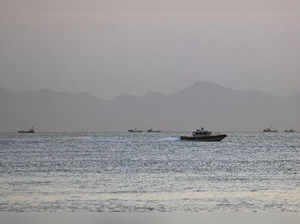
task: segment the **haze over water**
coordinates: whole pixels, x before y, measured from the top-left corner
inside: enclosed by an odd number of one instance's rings
[[[180,141],[178,137],[184,133],[152,133],[132,134],[124,132],[108,132],[104,133],[45,133],[30,135],[0,134],[0,211],[127,211],[191,211],[196,212],[235,211],[300,212],[300,133],[227,133],[228,137],[221,142],[212,143]]]

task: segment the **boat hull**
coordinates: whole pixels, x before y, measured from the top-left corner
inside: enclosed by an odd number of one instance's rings
[[[222,140],[228,135],[210,135],[208,136],[181,136],[180,139],[186,141],[195,141],[212,142],[217,142]]]
[[[144,131],[140,130],[128,130],[128,132],[135,133],[142,133]]]
[[[28,131],[18,131],[18,133],[23,134],[32,134],[36,132],[34,131],[30,131],[32,130]]]

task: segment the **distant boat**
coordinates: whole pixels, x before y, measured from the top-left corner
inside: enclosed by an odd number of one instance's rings
[[[30,128],[32,129],[26,130],[20,130],[17,132],[23,134],[28,133],[35,133],[34,127]]]
[[[263,132],[268,133],[276,133],[279,131],[271,128],[267,128],[263,130]]]
[[[203,129],[205,128],[200,128],[202,129],[197,129],[196,131],[192,132],[192,136],[181,136],[180,138],[181,140],[192,141],[198,141],[213,142],[217,142],[222,140],[228,135],[223,134],[219,135],[212,135],[212,132],[205,130]]]
[[[162,131],[158,130],[148,129],[147,132],[152,133],[160,133]]]
[[[287,129],[285,130],[284,131],[284,132],[289,133],[294,133],[296,131],[292,129]]]
[[[141,130],[134,128],[136,129],[129,129],[128,132],[136,133],[140,133],[144,131],[142,130]]]

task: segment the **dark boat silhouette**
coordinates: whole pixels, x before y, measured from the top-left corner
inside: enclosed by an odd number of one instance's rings
[[[213,142],[217,142],[222,140],[228,135],[223,134],[217,135],[213,135],[212,132],[204,130],[203,128],[199,129],[195,130],[197,131],[192,132],[192,136],[181,136],[180,138],[181,140],[190,141],[198,141]]]
[[[263,132],[268,133],[268,132],[271,133],[276,133],[279,131],[271,128],[267,128],[263,130]]]
[[[148,129],[147,132],[152,133],[160,133],[162,131],[158,130]]]
[[[283,131],[286,133],[293,133],[297,132],[293,129],[287,129]]]
[[[20,130],[17,132],[21,134],[30,133],[35,133],[34,127],[30,128],[32,129],[26,130]]]
[[[141,130],[134,128],[136,129],[129,129],[128,132],[136,133],[140,133],[144,131],[142,130]]]

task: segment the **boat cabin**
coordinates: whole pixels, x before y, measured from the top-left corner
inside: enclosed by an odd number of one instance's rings
[[[194,137],[199,136],[206,136],[211,135],[212,132],[208,131],[203,128],[199,129],[195,130],[197,131],[192,132],[192,134]]]

